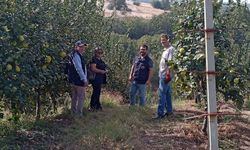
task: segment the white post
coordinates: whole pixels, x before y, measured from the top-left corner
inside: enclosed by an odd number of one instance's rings
[[[218,113],[217,112],[216,96],[215,75],[215,71],[214,50],[214,32],[213,27],[214,29],[213,20],[213,9],[212,0],[204,0],[204,4],[205,30],[205,37],[206,57],[206,71],[207,91],[208,112],[208,114]],[[217,120],[217,116],[215,115],[208,115],[209,138],[209,149],[212,150],[218,150],[218,137]]]

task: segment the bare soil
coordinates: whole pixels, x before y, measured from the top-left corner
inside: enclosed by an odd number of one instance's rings
[[[140,131],[140,136],[141,142],[139,142],[144,144],[143,149],[141,146],[140,149],[174,150],[203,150],[209,149],[208,132],[208,128],[206,133],[202,132],[202,128],[204,117],[199,117],[202,113],[191,101],[187,101],[186,107],[187,109],[177,109],[173,115],[167,117],[160,120],[152,120],[148,121],[147,126]],[[218,131],[219,147],[222,149],[250,150],[250,120],[249,111],[243,111],[244,115],[226,115],[218,116]],[[238,110],[233,105],[220,103],[221,108],[219,112],[230,114],[239,114]],[[193,116],[197,116],[197,118],[186,119]]]

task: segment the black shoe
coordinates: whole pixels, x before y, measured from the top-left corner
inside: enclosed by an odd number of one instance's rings
[[[153,117],[151,118],[155,120],[162,119],[166,116],[164,115],[158,115]]]
[[[95,109],[98,111],[102,111],[103,110],[101,106]]]
[[[169,112],[164,115],[166,116],[172,116],[173,114],[173,112]]]

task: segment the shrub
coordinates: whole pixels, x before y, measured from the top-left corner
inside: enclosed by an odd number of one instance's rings
[[[154,8],[163,9],[162,5],[160,1],[155,1],[155,0],[151,2],[151,4]]]
[[[134,5],[139,6],[140,4],[140,2],[133,2]]]
[[[153,0],[151,3],[151,4],[154,8],[163,9],[167,10],[170,9],[170,5],[169,0],[163,0],[161,1],[157,0]]]
[[[113,10],[115,8],[117,10],[128,10],[128,8],[125,0],[110,0],[110,2],[108,6],[108,9]]]

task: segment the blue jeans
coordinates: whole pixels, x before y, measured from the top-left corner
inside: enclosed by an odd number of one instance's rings
[[[131,84],[130,91],[130,105],[132,105],[132,106],[136,104],[136,95],[138,90],[139,94],[140,102],[139,104],[142,106],[146,105],[145,104],[145,98],[146,88],[146,84],[137,84],[137,83],[133,81]]]
[[[159,95],[158,112],[157,111],[158,115],[159,116],[164,116],[165,114],[164,110],[166,109],[167,111],[167,113],[172,113],[173,109],[172,111],[172,105],[171,92],[172,94],[171,89],[171,81],[166,84],[164,81],[166,79],[162,78],[159,81]]]

